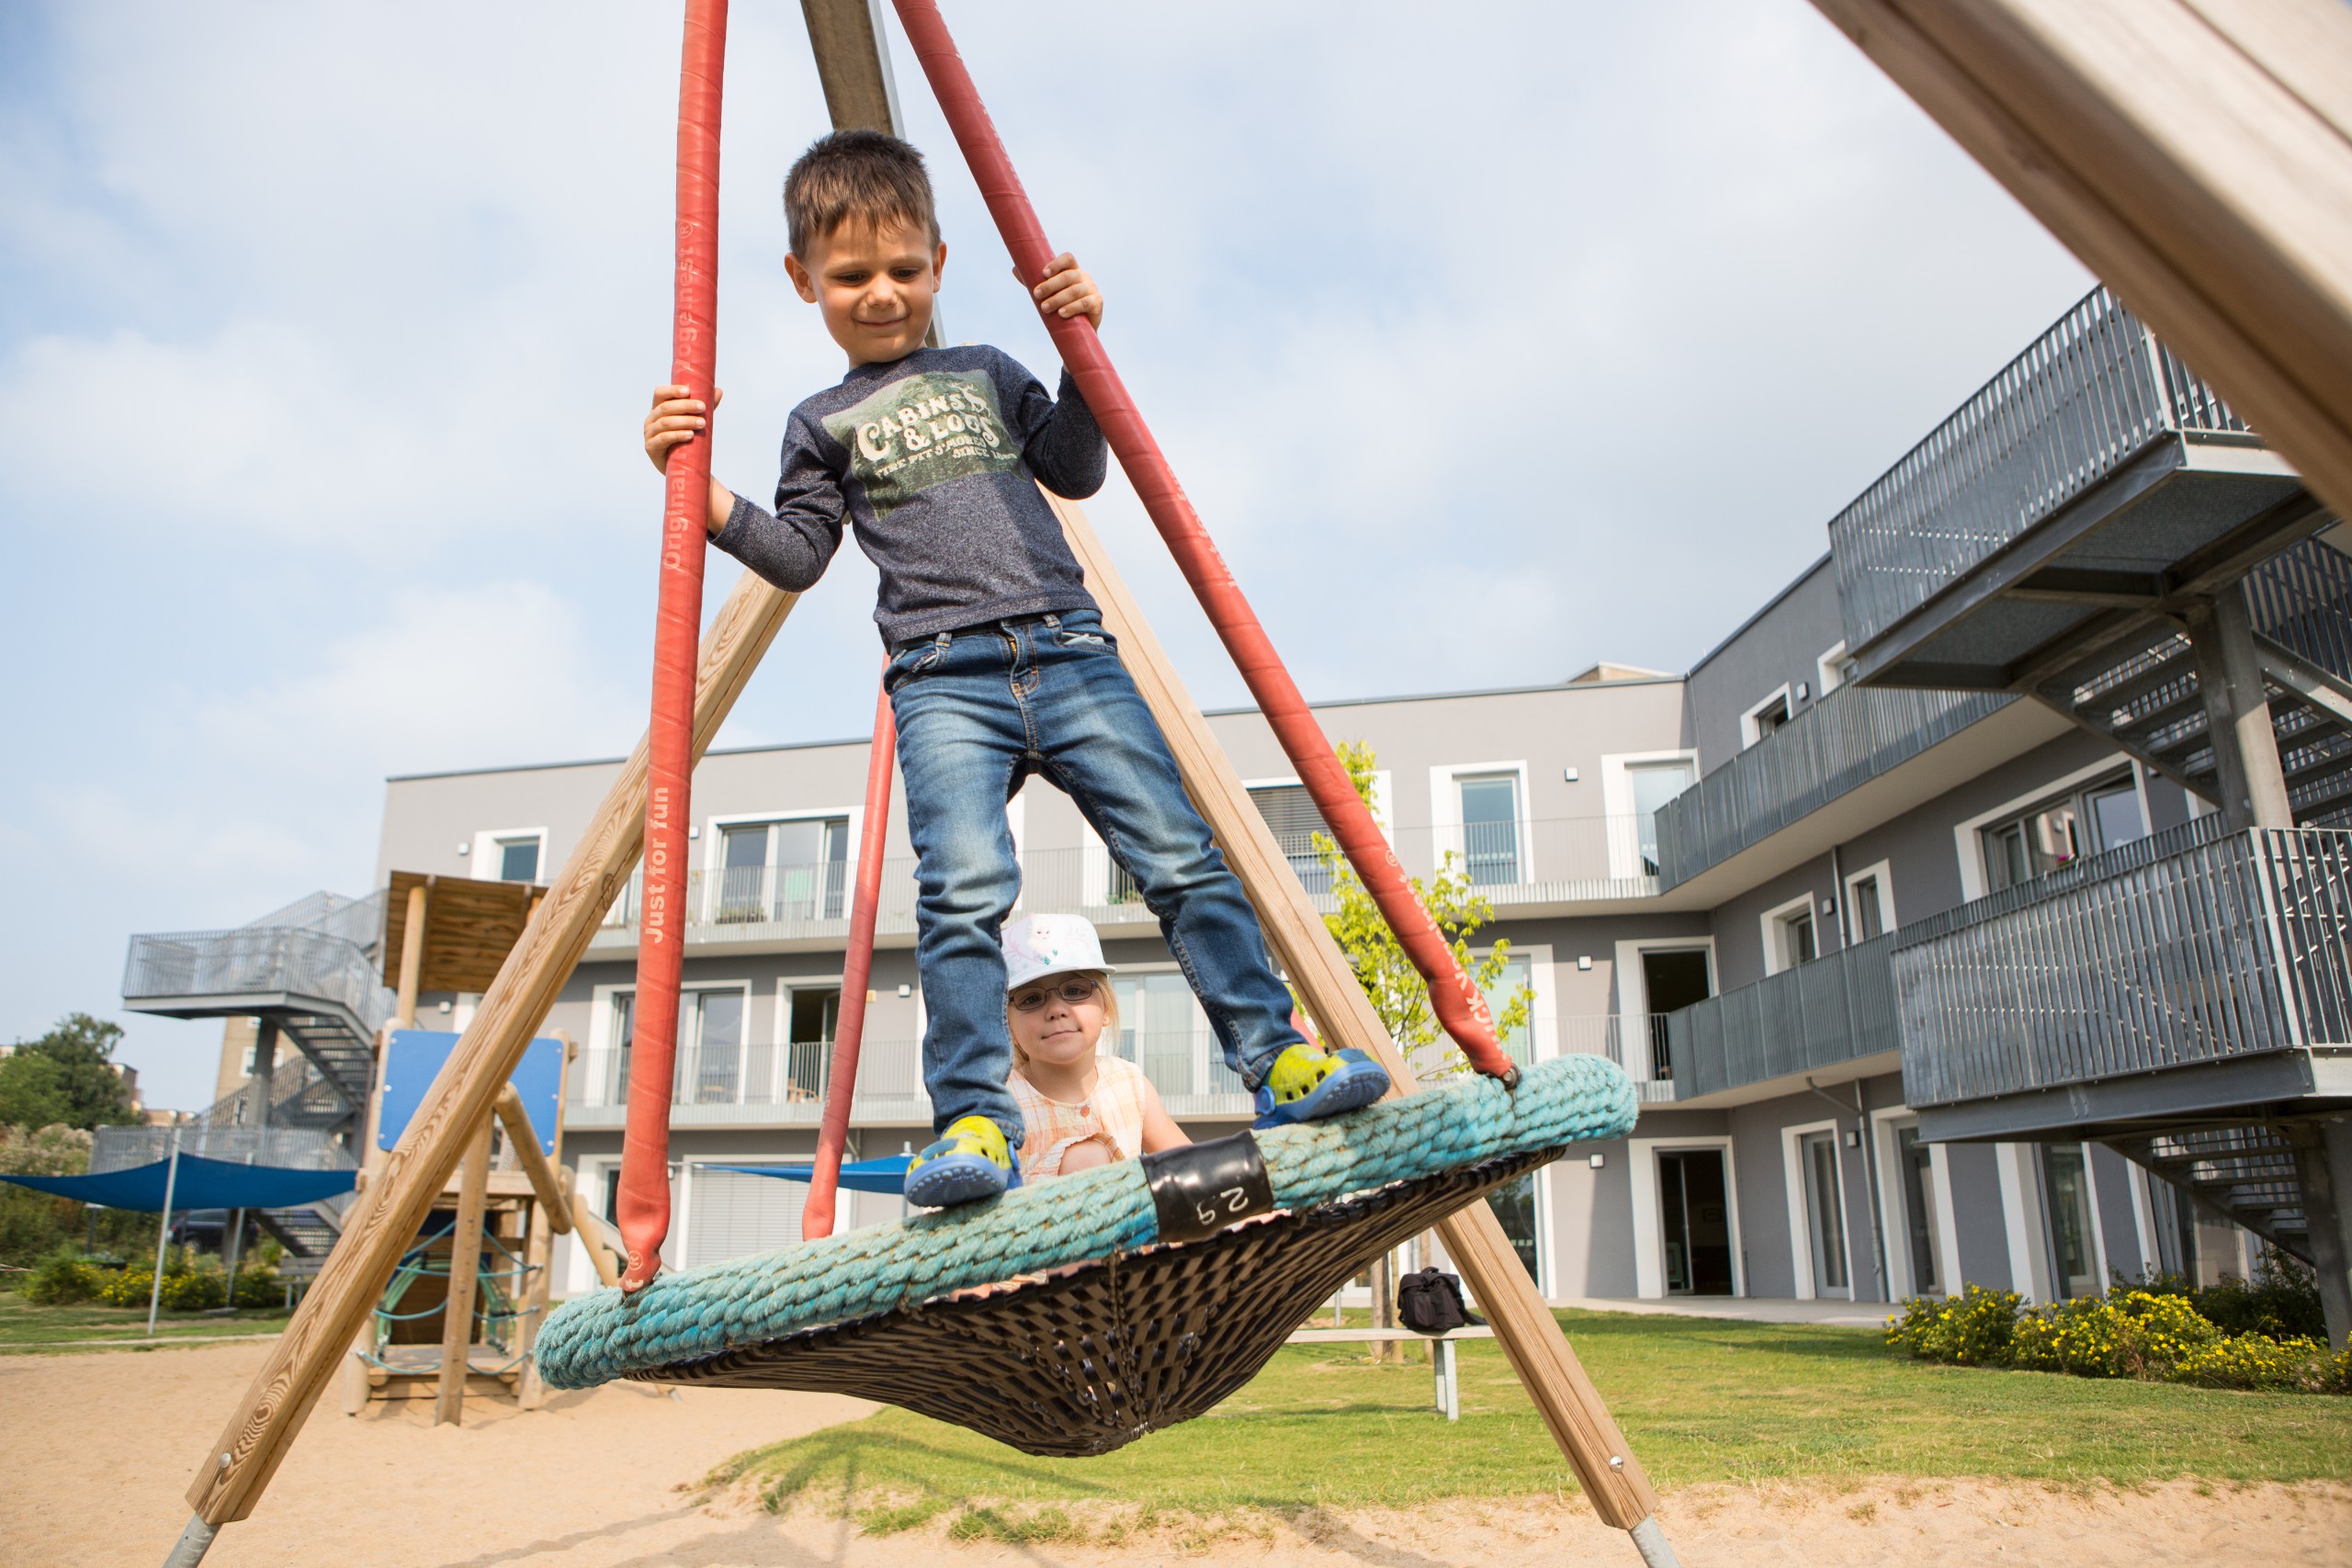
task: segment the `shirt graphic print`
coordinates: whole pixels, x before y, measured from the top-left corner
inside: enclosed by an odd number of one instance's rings
[[[876,517],[882,518],[936,485],[966,475],[1012,472],[1022,466],[1022,451],[1006,428],[990,377],[982,370],[940,370],[915,374],[892,381],[851,408],[823,417],[824,429],[850,453],[851,470]]]

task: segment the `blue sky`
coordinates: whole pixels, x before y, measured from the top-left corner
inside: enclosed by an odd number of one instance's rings
[[[635,434],[647,390],[665,375],[676,6],[614,3],[307,7],[93,2],[0,7],[0,651],[9,673],[0,804],[0,1039],[31,1034],[74,1009],[120,1019],[155,1104],[206,1100],[219,1030],[121,1012],[117,986],[129,932],[236,924],[315,888],[366,889],[388,773],[624,752],[643,727],[660,489]],[[1095,270],[1110,300],[1105,339],[1181,476],[1310,697],[1556,681],[1599,659],[1683,669],[1825,547],[1825,521],[2088,286],[2085,271],[1802,0],[1488,5],[1466,26],[1419,5],[1206,3],[1146,7],[954,0],[945,11],[1051,235]],[[763,494],[788,408],[840,373],[838,355],[782,281],[781,171],[826,122],[796,6],[736,6],[726,104],[718,472]],[[849,551],[788,624],[721,744],[854,735],[869,716],[872,572]],[[951,254],[943,307],[950,339],[995,341],[1048,376],[1054,361],[902,42],[897,70],[912,136],[933,154]],[[1243,695],[1140,511],[1118,479],[1089,507],[1203,702]],[[714,607],[734,570],[714,557]]]

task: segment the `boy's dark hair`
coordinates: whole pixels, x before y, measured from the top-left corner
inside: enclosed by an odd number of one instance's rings
[[[921,152],[905,141],[878,130],[857,129],[836,131],[818,140],[793,164],[783,186],[790,251],[805,258],[809,243],[831,234],[846,220],[876,225],[898,220],[926,230],[934,247],[940,240],[933,194]]]

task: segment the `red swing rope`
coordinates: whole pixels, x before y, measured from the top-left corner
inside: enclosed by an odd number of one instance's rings
[[[1429,988],[1440,1022],[1478,1071],[1511,1081],[1517,1071],[1495,1035],[1487,1004],[1416,898],[1396,859],[1274,649],[1142,419],[1089,320],[1046,317],[1046,326],[1115,454],[1337,841]],[[899,17],[1023,283],[1035,287],[1056,252],[1049,243],[933,0],[894,0]]]
[[[673,447],[667,461],[652,688],[637,986],[633,1005],[629,1099],[616,1220],[625,1245],[624,1292],[639,1290],[656,1274],[671,1216],[667,1151],[684,942],[695,687],[705,562],[710,442],[706,435]],[[714,376],[719,141],[727,0],[687,0],[684,20],[678,124],[673,382],[708,405]]]
[[[843,981],[816,1160],[801,1223],[801,1235],[811,1240],[830,1235],[834,1228],[837,1187],[855,1086],[870,983],[884,849],[890,807],[895,744],[895,716],[886,690],[876,699]]]

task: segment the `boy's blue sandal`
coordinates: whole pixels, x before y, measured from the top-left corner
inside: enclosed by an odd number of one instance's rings
[[[1040,1455],[1098,1454],[1212,1409],[1261,1371],[1294,1329],[1374,1257],[1586,1140],[1623,1137],[1639,1109],[1625,1073],[1598,1055],[1566,1055],[1530,1066],[1515,1091],[1490,1078],[1465,1077],[1345,1116],[1242,1134],[1008,1191],[1000,1201],[961,1205],[656,1279],[628,1299],[610,1289],[569,1301],[549,1317],[534,1345],[540,1371],[551,1387],[583,1387],[623,1376],[664,1382],[834,1392],[900,1404]]]
[[[945,1134],[915,1156],[909,1166],[902,1193],[910,1204],[932,1209],[948,1208],[995,1198],[1020,1185],[1020,1171],[1001,1128],[986,1117],[972,1114],[950,1124]]]
[[[1350,1047],[1328,1053],[1296,1043],[1280,1053],[1256,1094],[1254,1128],[1262,1129],[1324,1120],[1363,1109],[1385,1097],[1391,1085],[1385,1070],[1365,1053]]]

